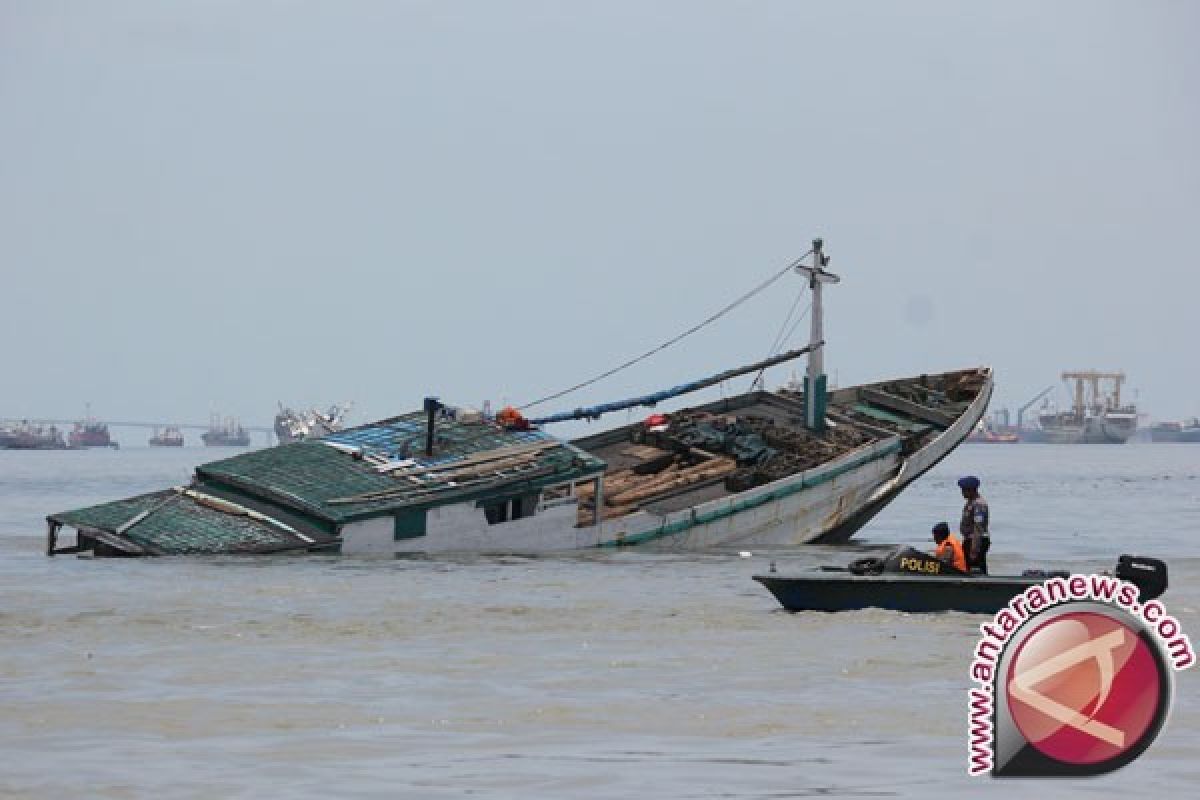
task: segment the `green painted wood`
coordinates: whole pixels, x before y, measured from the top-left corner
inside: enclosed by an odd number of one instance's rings
[[[859,403],[852,406],[853,410],[860,413],[878,420],[889,422],[915,434],[922,434],[934,430],[933,426],[925,423],[917,422],[908,417],[903,416],[863,403]]]

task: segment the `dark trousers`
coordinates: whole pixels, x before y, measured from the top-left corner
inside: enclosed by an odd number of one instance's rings
[[[968,568],[971,572],[977,572],[985,575],[988,573],[986,556],[990,546],[990,537],[982,537],[977,543],[971,542],[967,543],[966,559]],[[977,547],[972,547],[971,544],[977,544]]]

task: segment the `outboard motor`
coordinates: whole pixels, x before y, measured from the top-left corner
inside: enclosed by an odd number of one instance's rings
[[[1139,588],[1141,603],[1157,598],[1166,591],[1168,584],[1168,572],[1166,563],[1155,558],[1135,556],[1126,554],[1119,557],[1115,573],[1116,577],[1134,584]]]

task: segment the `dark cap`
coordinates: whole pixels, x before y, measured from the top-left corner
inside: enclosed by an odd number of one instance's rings
[[[959,479],[957,483],[960,488],[970,490],[977,490],[980,485],[980,480],[975,476],[966,476]]]
[[[932,532],[935,537],[944,537],[950,535],[950,529],[947,523],[943,521],[938,523],[933,527]]]

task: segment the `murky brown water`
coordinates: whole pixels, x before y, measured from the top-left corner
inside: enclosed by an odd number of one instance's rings
[[[178,481],[205,452],[129,449],[114,453],[0,454],[0,794],[37,797],[550,797],[644,797],[961,796],[1028,794],[1032,785],[966,778],[965,674],[980,618],[957,614],[906,616],[877,610],[833,615],[788,615],[749,576],[775,558],[782,568],[846,561],[858,552],[812,547],[740,558],[736,553],[677,555],[633,551],[548,558],[361,560],[325,556],[107,561],[41,556],[41,514]],[[964,447],[877,519],[861,537],[868,542],[922,542],[931,517],[954,515],[953,476],[966,469],[983,476],[996,521],[993,572],[1034,563],[1088,569],[1111,566],[1117,552],[1133,550],[1166,557],[1173,573],[1166,605],[1200,641],[1200,448],[1128,445],[1122,448]],[[1180,675],[1170,727],[1139,761],[1108,778],[1052,784],[1052,795],[1187,796],[1200,781],[1198,680],[1194,671]]]

